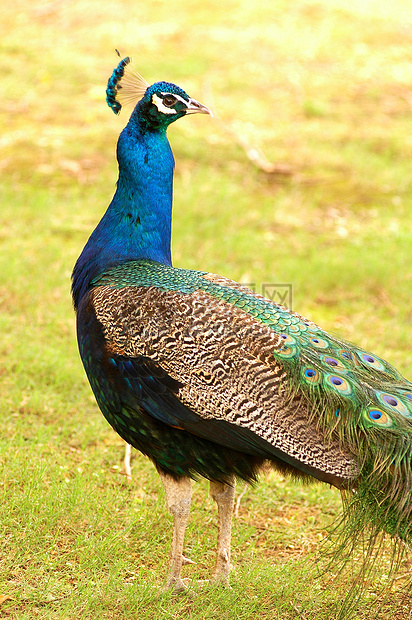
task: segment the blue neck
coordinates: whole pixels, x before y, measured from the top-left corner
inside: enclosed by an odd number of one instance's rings
[[[106,212],[89,239],[74,268],[72,288],[75,307],[90,285],[91,280],[112,266],[121,262],[145,258],[154,260],[171,266],[171,229],[174,159],[166,134],[166,128],[151,131],[139,122],[137,115],[133,114],[128,124],[119,137],[117,148],[117,155],[119,166],[119,177],[115,194]]]

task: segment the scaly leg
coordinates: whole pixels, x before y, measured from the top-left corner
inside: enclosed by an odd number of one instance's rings
[[[181,578],[181,568],[183,563],[191,563],[183,555],[183,547],[185,531],[190,511],[192,489],[191,488],[191,481],[189,477],[184,477],[177,481],[172,477],[159,471],[160,476],[165,490],[167,507],[169,511],[174,517],[173,532],[169,573],[166,582],[166,588],[172,588],[179,591],[187,588]]]
[[[235,488],[236,480],[234,475],[230,484],[226,484],[214,481],[210,481],[210,495],[216,501],[218,508],[218,537],[216,563],[215,569],[213,575],[213,580],[227,584],[230,567],[230,553],[231,527],[234,504]]]

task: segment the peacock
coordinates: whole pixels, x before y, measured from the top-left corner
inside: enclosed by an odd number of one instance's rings
[[[210,481],[210,492],[218,507],[218,535],[216,559],[212,580],[227,584],[230,567],[230,537],[236,478],[253,483],[266,463],[283,473],[304,479],[313,478],[339,488],[345,499],[345,537],[355,542],[367,526],[369,542],[385,532],[397,543],[410,544],[412,524],[412,385],[393,367],[378,356],[323,331],[317,324],[229,279],[207,272],[172,267],[171,236],[174,159],[166,134],[168,125],[189,114],[212,114],[209,108],[192,98],[178,85],[162,81],[149,85],[125,57],[115,68],[107,84],[107,104],[117,115],[126,102],[136,106],[116,145],[119,173],[114,197],[76,262],[72,276],[72,294],[77,317],[77,333],[80,355],[90,384],[103,415],[122,438],[153,461],[163,483],[168,510],[174,516],[170,564],[165,587],[181,590],[187,586],[181,575],[182,565],[190,561],[183,554],[184,536],[191,504],[191,481],[203,476]]]

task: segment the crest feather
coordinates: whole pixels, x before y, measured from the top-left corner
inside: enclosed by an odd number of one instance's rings
[[[135,104],[142,98],[150,84],[138,73],[133,68],[130,57],[126,57],[121,60],[109,79],[106,90],[106,101],[115,114],[119,114],[122,107],[131,103]]]

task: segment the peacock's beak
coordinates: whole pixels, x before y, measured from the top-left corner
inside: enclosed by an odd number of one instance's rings
[[[187,107],[186,114],[192,114],[197,113],[208,114],[212,116],[213,118],[213,114],[211,110],[207,107],[196,100],[194,99],[190,99],[187,103]]]

